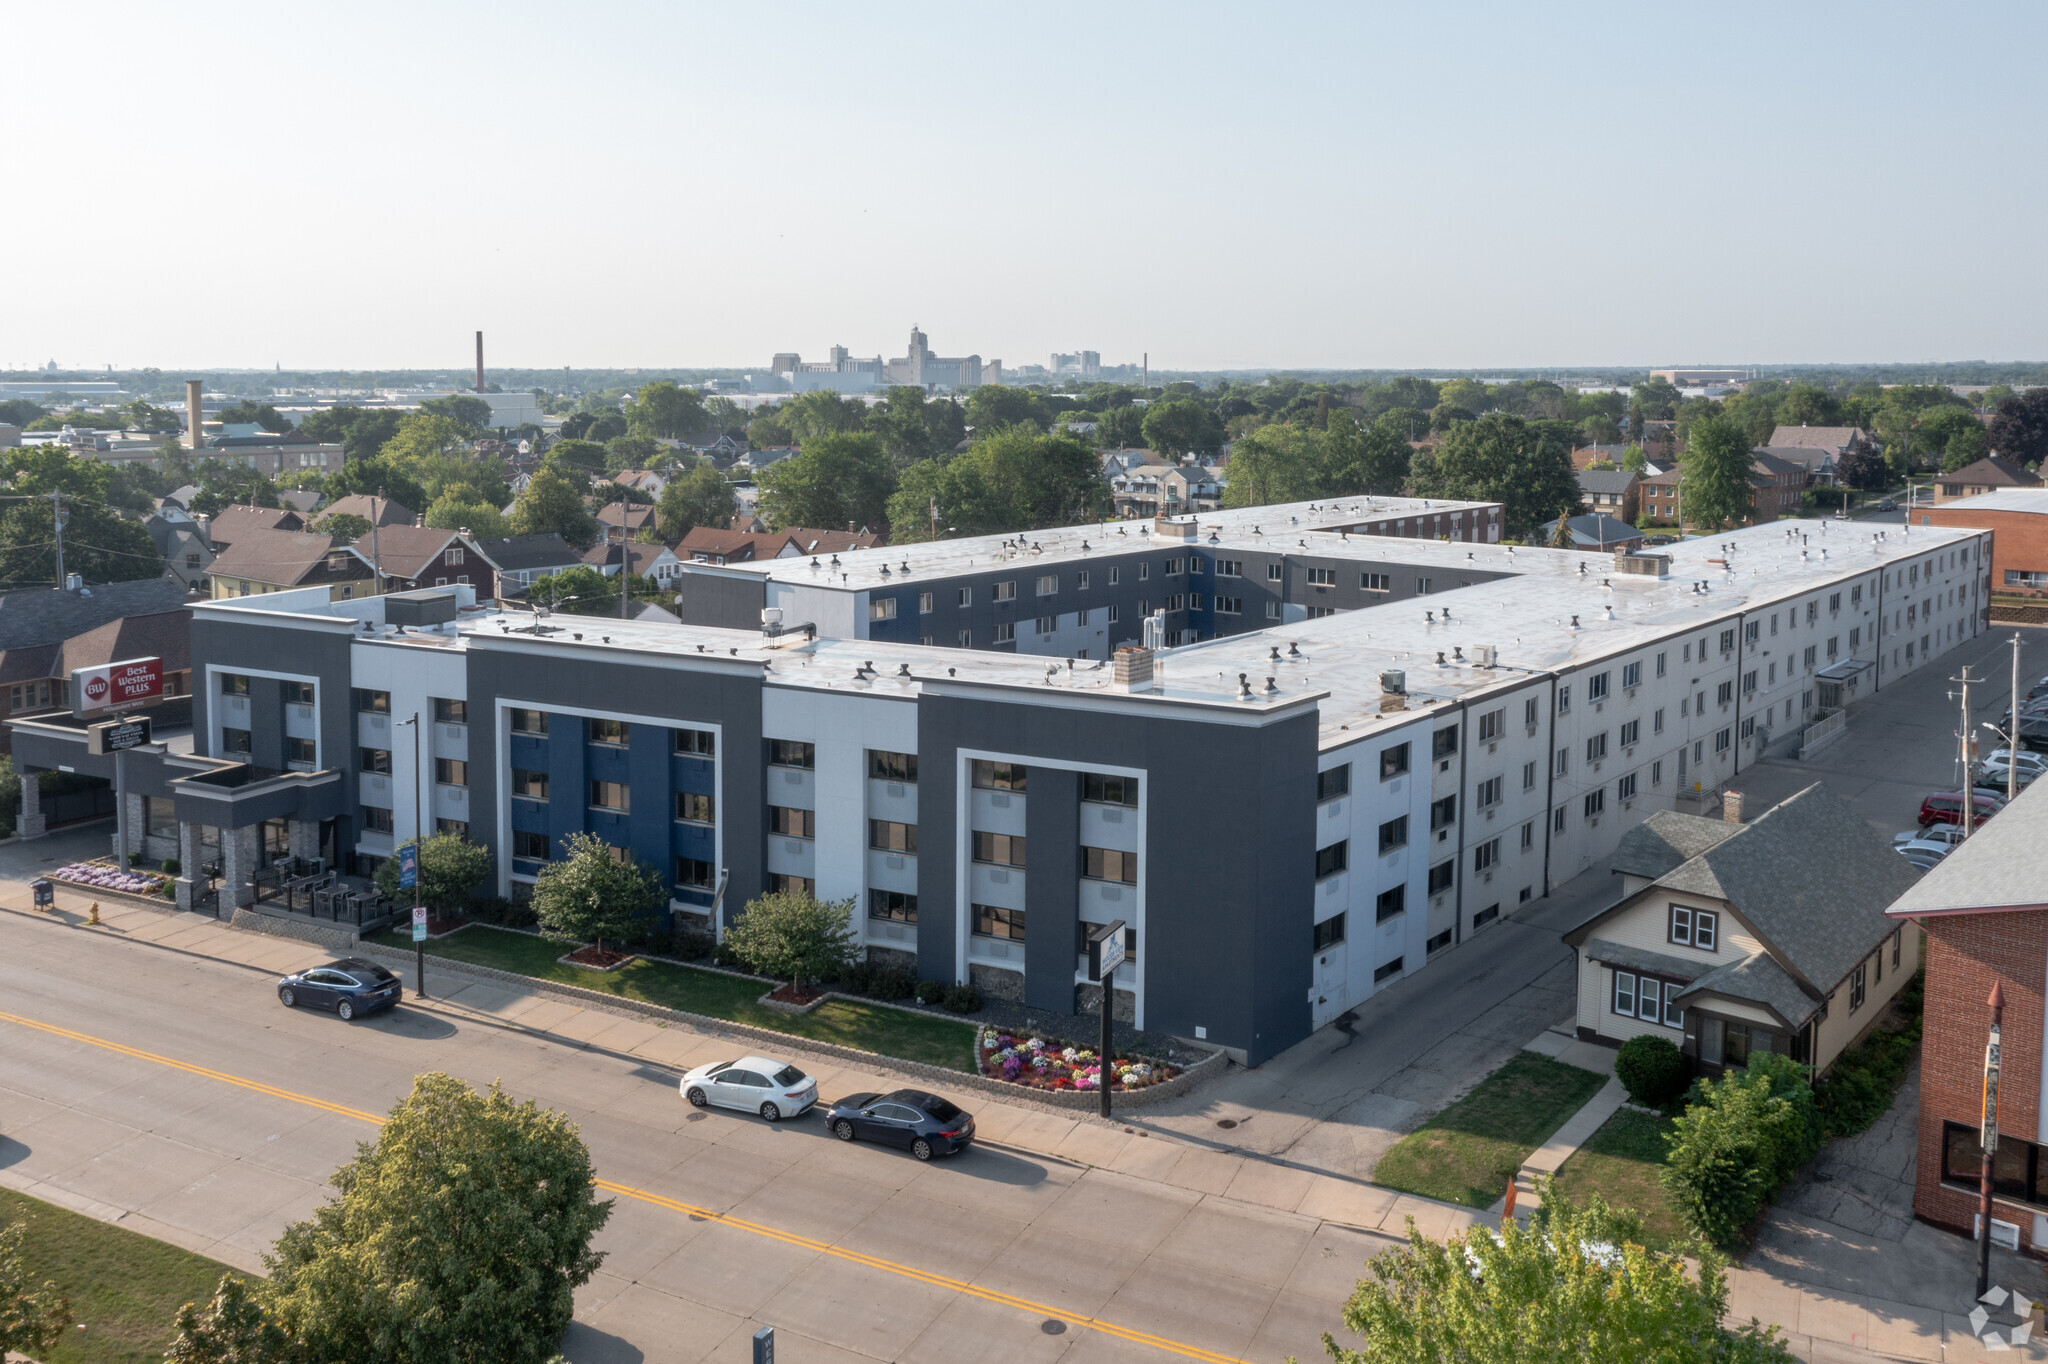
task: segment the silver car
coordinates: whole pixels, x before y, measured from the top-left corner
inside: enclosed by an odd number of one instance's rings
[[[758,1056],[747,1056],[739,1059],[708,1064],[692,1069],[681,1078],[679,1091],[694,1107],[718,1106],[756,1113],[770,1123],[798,1115],[817,1104],[817,1081],[786,1062]]]

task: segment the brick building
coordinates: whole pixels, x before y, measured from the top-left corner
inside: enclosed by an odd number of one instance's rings
[[[2041,874],[2038,851],[2048,834],[2048,782],[2029,789],[1890,905],[1890,917],[1917,921],[1925,933],[1925,1016],[1914,1210],[1925,1221],[1968,1235],[1976,1225],[1980,1153],[1978,1133],[1989,998],[1994,982],[2002,986],[2004,1000],[1999,1111],[2000,1144],[1994,1165],[1994,1232],[2002,1242],[2035,1251],[2048,1245],[2048,1117],[2042,1107],[2044,1008],[2048,1008],[2048,878]]]
[[[1991,587],[1993,591],[2048,595],[2048,488],[2009,488],[1914,510],[1917,524],[1993,530]]]

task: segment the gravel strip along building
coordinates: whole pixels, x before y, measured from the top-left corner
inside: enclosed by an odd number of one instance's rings
[[[180,848],[220,848],[225,901],[247,902],[254,867],[283,850],[366,871],[414,826],[458,828],[495,851],[499,893],[518,896],[568,832],[591,831],[661,870],[676,912],[729,921],[754,894],[784,884],[854,901],[862,941],[935,977],[1063,1013],[1095,1003],[1083,973],[1086,927],[1123,919],[1131,935],[1114,1005],[1138,1026],[1223,1046],[1255,1065],[1612,853],[1627,828],[1726,786],[1768,745],[1785,741],[1985,630],[1987,532],[1786,521],[1627,556],[1499,545],[1498,506],[1374,499],[1086,527],[730,566],[693,565],[677,594],[682,626],[499,612],[462,587],[333,602],[320,590],[195,606],[193,735],[130,754],[130,799],[149,802],[143,830],[176,828]],[[13,722],[18,763],[100,773],[75,721],[51,716]],[[425,727],[417,770],[403,723],[416,712]]]

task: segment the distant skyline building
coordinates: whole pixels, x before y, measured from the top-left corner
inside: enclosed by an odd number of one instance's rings
[[[867,393],[883,387],[908,386],[958,391],[1002,382],[1002,362],[998,359],[984,363],[980,356],[946,357],[933,354],[926,334],[913,323],[905,356],[887,360],[879,355],[869,358],[853,357],[844,345],[833,345],[825,362],[805,362],[797,352],[776,353],[771,363],[771,374],[795,393],[827,389],[842,393]]]

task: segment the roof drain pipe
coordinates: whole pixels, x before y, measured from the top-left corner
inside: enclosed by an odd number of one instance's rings
[[[774,641],[785,635],[803,632],[807,643],[816,641],[817,627],[811,622],[788,625],[782,624],[782,610],[778,607],[763,607],[761,614],[763,640]]]

